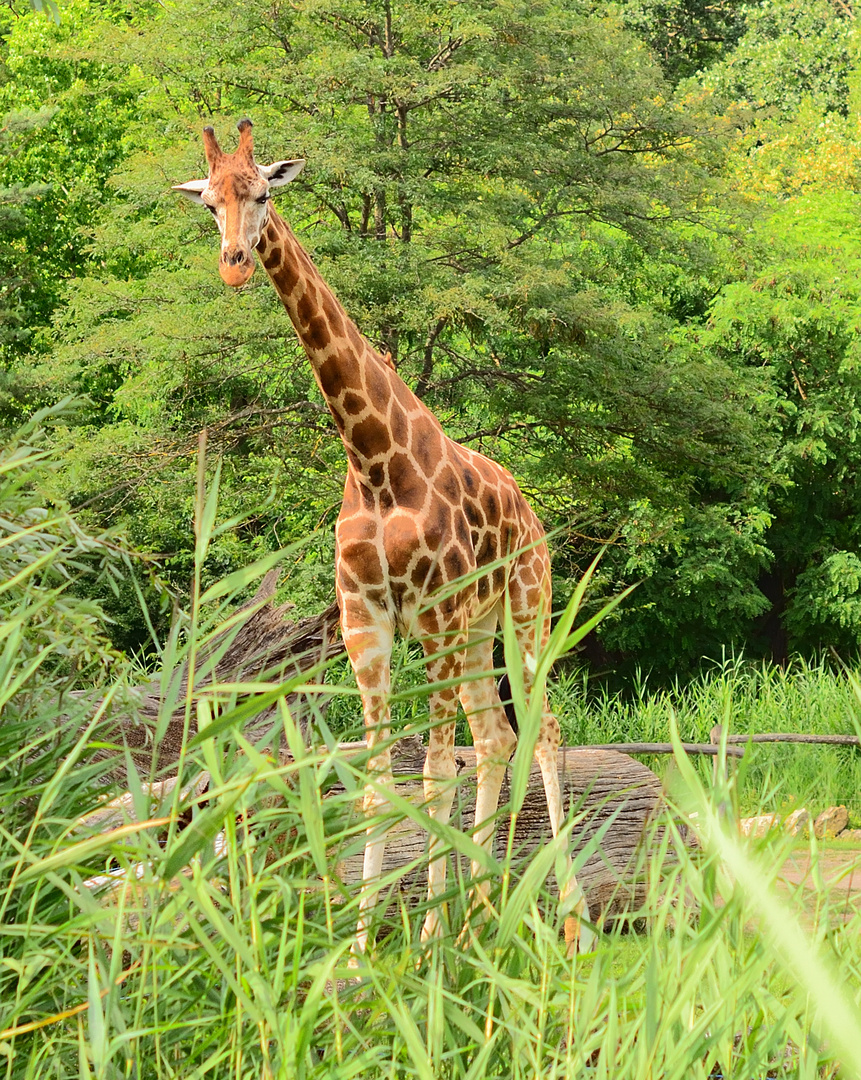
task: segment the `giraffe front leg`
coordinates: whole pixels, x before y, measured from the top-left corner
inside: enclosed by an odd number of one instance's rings
[[[384,620],[374,621],[371,613],[355,602],[342,600],[342,631],[349,658],[355,674],[362,700],[367,743],[370,754],[367,768],[370,782],[366,786],[362,808],[368,821],[356,937],[352,947],[351,966],[358,966],[358,959],[367,949],[371,922],[378,895],[386,837],[378,819],[387,810],[389,803],[385,793],[393,784],[390,756],[390,668],[393,633],[390,625]]]
[[[424,790],[426,810],[432,821],[448,824],[454,799],[457,773],[454,752],[454,723],[450,722],[431,729],[424,771]],[[421,932],[422,943],[442,933],[442,923],[440,917],[439,896],[445,891],[447,860],[446,854],[440,853],[445,845],[431,830],[429,844],[428,889],[428,909]]]
[[[574,914],[565,918],[564,931],[568,956],[593,951],[596,939],[592,930],[583,923],[590,918],[585,896],[573,873],[570,851],[566,846],[564,858],[565,866],[564,879],[560,884],[560,905],[572,896]],[[557,734],[557,741],[540,742],[535,751],[535,756],[541,770],[551,828],[554,838],[558,835],[564,817],[558,771],[558,723],[553,716]]]
[[[550,630],[548,613],[552,610],[549,564],[546,548],[541,546],[524,556],[519,565],[519,570],[532,567],[532,579],[541,582],[540,587],[524,588],[515,577],[512,582],[510,595],[520,653],[524,659],[523,674],[524,689],[528,699],[533,690],[534,677],[527,658],[533,656],[546,646]],[[552,835],[557,838],[564,819],[562,798],[558,767],[558,754],[561,738],[559,722],[550,709],[545,692],[543,696],[541,726],[533,754],[541,771]],[[559,882],[560,905],[572,897],[574,914],[565,918],[564,930],[568,956],[593,951],[596,936],[585,923],[590,917],[585,896],[573,872],[570,846],[566,844],[564,878]]]
[[[495,833],[500,792],[509,760],[517,741],[502,707],[494,678],[488,674],[493,668],[493,636],[498,618],[493,612],[481,623],[471,629],[464,667],[464,678],[460,696],[471,730],[476,753],[477,783],[474,840],[487,851],[491,850]],[[488,881],[479,881],[473,888],[470,913],[487,910],[489,889]],[[473,881],[479,879],[484,869],[478,861],[473,861],[471,870]]]
[[[457,687],[449,686],[433,692],[429,695],[430,729],[424,771],[424,790],[426,810],[432,821],[448,824],[455,795],[457,773],[454,752],[455,720],[457,709]],[[425,943],[442,933],[439,898],[445,891],[447,856],[440,853],[445,845],[431,830],[429,844],[428,890],[428,909],[421,932],[421,941]],[[438,657],[437,652],[452,647],[450,642],[425,643],[427,677],[430,683],[459,678],[463,658],[457,652]]]
[[[547,811],[553,837],[557,838],[564,819],[561,789],[558,768],[559,746],[561,740],[559,722],[550,709],[545,694],[543,704],[541,727],[535,748],[534,755],[541,771],[547,806]],[[590,917],[585,896],[573,872],[570,846],[566,845],[564,856],[564,877],[559,883],[561,905],[572,897],[574,914],[565,918],[564,931],[568,956],[572,958],[577,952],[584,953],[594,950],[596,938],[592,930],[584,924]],[[525,668],[524,677],[528,692],[532,674]],[[529,648],[528,639],[524,639],[523,648]]]

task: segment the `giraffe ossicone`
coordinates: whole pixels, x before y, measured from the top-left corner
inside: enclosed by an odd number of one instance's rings
[[[240,287],[253,274],[255,250],[291,319],[347,452],[347,479],[336,531],[336,584],[344,640],[362,698],[369,751],[369,780],[363,806],[372,818],[387,805],[386,792],[393,784],[390,762],[390,662],[395,633],[417,637],[425,650],[431,715],[424,780],[427,813],[434,821],[448,823],[455,792],[454,734],[458,700],[462,703],[472,732],[478,762],[474,841],[490,849],[503,776],[516,741],[492,676],[494,638],[507,602],[523,656],[531,656],[548,641],[551,606],[550,562],[542,526],[507,469],[447,437],[437,419],[400,377],[390,355],[379,353],[357,329],[285,221],[272,207],[270,189],[295,179],[305,162],[298,158],[260,167],[254,159],[251,121],[241,120],[235,153],[223,152],[211,127],[203,130],[209,177],[177,185],[175,189],[209,208],[221,233],[220,275],[229,286]],[[535,753],[542,775],[553,836],[560,832],[563,810],[558,770],[559,725],[545,699]],[[366,949],[386,840],[371,823],[367,833],[354,960]],[[427,914],[422,932],[423,942],[440,932],[439,900],[445,888],[446,858],[439,837],[431,833]],[[570,951],[592,947],[587,906],[570,869],[560,888],[573,910],[564,927]],[[524,664],[523,682],[530,690],[535,666]],[[478,884],[477,908],[486,903],[486,885]]]

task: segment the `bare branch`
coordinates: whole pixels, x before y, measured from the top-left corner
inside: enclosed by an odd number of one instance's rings
[[[427,70],[432,72],[439,70],[445,66],[465,41],[462,37],[452,39],[450,37],[448,43],[439,50],[430,60],[427,65]]]
[[[423,398],[429,387],[429,382],[433,369],[433,361],[434,347],[439,336],[447,324],[449,316],[443,316],[436,324],[430,332],[425,343],[422,369],[414,391],[415,395],[419,398]]]

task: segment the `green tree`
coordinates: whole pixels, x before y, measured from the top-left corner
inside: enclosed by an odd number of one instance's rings
[[[753,209],[755,225],[740,236],[734,259],[727,263],[732,280],[719,292],[705,325],[690,324],[685,337],[699,348],[758,376],[760,392],[750,399],[751,413],[767,425],[769,465],[747,521],[753,526],[751,554],[740,563],[726,556],[732,546],[715,540],[713,571],[725,580],[717,600],[732,592],[734,581],[748,582],[750,618],[723,641],[743,642],[748,652],[783,659],[794,650],[808,652],[830,645],[856,650],[861,630],[857,614],[858,517],[856,452],[858,293],[858,191],[861,184],[861,144],[858,139],[857,52],[847,11],[829,4],[801,6],[790,0],[778,0],[747,11],[745,32],[735,52],[711,68],[702,79],[743,124],[725,173]],[[647,576],[645,596],[680,564],[678,551]]]
[[[674,83],[696,75],[732,53],[743,33],[750,6],[738,0],[626,0],[620,6],[625,25],[650,45],[657,56],[668,79]]]
[[[763,224],[760,237],[768,252],[748,279],[726,288],[715,306],[708,336],[711,346],[769,374],[773,390],[775,422],[780,438],[774,465],[783,482],[774,489],[769,505],[773,519],[764,538],[775,559],[762,583],[774,608],[764,628],[770,649],[781,659],[790,651],[833,645],[853,652],[861,642],[859,559],[861,548],[861,352],[858,347],[861,318],[861,243],[858,230],[859,195],[846,191],[798,196]]]
[[[850,72],[856,66],[852,7],[841,0],[813,0],[809,3],[798,0],[765,0],[746,8],[744,32],[733,51],[706,73],[703,80],[727,106],[755,108],[757,117],[779,116],[787,120],[795,115],[803,102],[807,101],[821,112],[834,111],[845,114],[848,106]]]
[[[122,137],[129,118],[134,112],[135,89],[129,81],[120,85],[113,70],[87,56],[92,9],[87,0],[76,0],[65,7],[63,22],[58,25],[43,12],[24,15],[8,10],[0,19],[0,309],[0,407],[12,428],[35,403],[26,396],[26,379],[21,379],[15,364],[23,357],[44,352],[49,346],[48,328],[70,278],[82,273],[89,263],[88,232],[101,212],[108,177],[125,152]],[[100,17],[122,18],[121,11],[101,7]]]
[[[144,112],[123,133],[124,162],[113,173],[104,215],[91,238],[91,262],[69,287],[50,356],[19,374],[36,400],[64,388],[90,397],[61,486],[97,521],[125,520],[135,542],[168,557],[164,565],[179,587],[188,573],[193,450],[202,425],[225,455],[224,494],[229,510],[260,509],[248,524],[215,546],[213,571],[325,525],[290,587],[301,601],[318,602],[330,581],[330,534],[343,476],[342,453],[284,314],[262,274],[238,295],[226,294],[216,274],[213,225],[165,189],[203,170],[199,128],[212,120],[223,131],[245,112],[254,115],[259,158],[303,155],[309,166],[284,197],[285,211],[361,328],[380,345],[455,435],[513,468],[549,525],[565,528],[571,541],[557,540],[560,573],[566,578],[592,547],[577,536],[621,536],[622,544],[606,562],[608,583],[641,571],[638,550],[667,543],[669,521],[690,530],[705,497],[713,535],[735,536],[736,502],[761,470],[762,440],[745,411],[745,376],[728,363],[698,355],[676,335],[679,320],[702,316],[721,281],[720,263],[727,249],[715,177],[723,162],[719,125],[695,90],[675,96],[648,50],[613,18],[590,13],[575,3],[328,3],[309,1],[283,8],[215,3],[203,14],[186,3],[88,27],[87,62],[106,65],[122,88],[135,72]]]
[[[38,264],[34,254],[23,241],[27,238],[30,212],[36,211],[48,190],[47,185],[38,182],[22,183],[11,182],[0,188],[0,350],[21,352],[30,346],[35,329],[51,310],[51,305],[40,280]],[[9,159],[15,155],[18,141],[38,133],[51,119],[51,109],[39,111],[24,111],[5,115],[0,130],[0,154],[4,160],[4,173],[8,173]]]

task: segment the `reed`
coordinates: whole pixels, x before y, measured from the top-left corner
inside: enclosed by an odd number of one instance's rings
[[[524,872],[509,855],[489,865],[495,913],[458,945],[468,906],[468,882],[454,872],[446,899],[449,933],[425,952],[418,943],[423,911],[392,896],[389,914],[379,905],[379,931],[355,981],[346,961],[356,922],[357,896],[337,881],[336,860],[362,846],[365,831],[354,806],[363,781],[362,761],[339,757],[334,719],[350,715],[353,694],[335,680],[319,683],[330,704],[307,748],[283,702],[270,731],[251,743],[241,729],[249,701],[269,699],[268,688],[200,683],[185,701],[200,730],[178,765],[184,781],[207,769],[214,781],[207,797],[182,797],[180,783],[162,806],[150,807],[145,782],[118,748],[142,822],[105,833],[78,824],[108,790],[93,750],[104,747],[105,701],[125,693],[123,663],[104,645],[95,611],[77,607],[67,588],[91,543],[60,513],[49,525],[37,515],[38,445],[0,462],[2,521],[15,523],[16,570],[5,566],[3,667],[4,721],[0,728],[0,1071],[11,1078],[330,1078],[614,1078],[818,1077],[861,1074],[858,1010],[861,918],[843,891],[819,887],[814,908],[801,890],[778,892],[774,880],[789,843],[779,836],[755,844],[740,839],[732,824],[742,808],[764,807],[793,792],[775,766],[755,764],[717,783],[677,755],[666,813],[641,871],[648,885],[644,902],[626,923],[605,928],[593,955],[566,960],[553,880],[559,849],[550,843]],[[572,741],[610,741],[611,735],[639,738],[702,738],[715,721],[762,727],[845,723],[855,707],[825,668],[775,673],[730,665],[683,691],[634,699],[590,697],[575,678],[560,679],[553,691]],[[224,632],[239,593],[265,569],[259,565],[204,594],[197,573],[191,608],[161,652],[167,689],[171,671],[205,661],[207,644]],[[197,568],[218,525],[215,496],[200,481]],[[415,724],[427,722],[423,698],[410,692],[398,699]],[[703,848],[683,844],[680,824],[696,820]],[[454,852],[469,850],[470,840],[451,833],[445,839]],[[291,748],[293,759],[284,763],[269,751],[276,741]],[[515,703],[528,731],[531,703],[520,693]],[[401,673],[410,684],[412,657],[404,652]],[[572,643],[568,632],[553,642],[559,653]],[[822,853],[809,841],[813,867]]]

